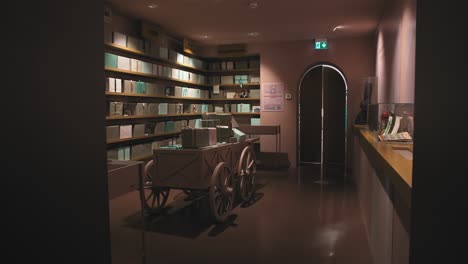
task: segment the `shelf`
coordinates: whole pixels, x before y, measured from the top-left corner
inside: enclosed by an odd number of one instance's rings
[[[148,139],[162,137],[173,136],[178,135],[182,132],[174,132],[172,133],[161,134],[155,135],[151,135],[135,137],[130,138],[118,139],[111,140],[107,141],[107,144],[112,144],[126,142],[135,141],[143,139]]]
[[[211,98],[213,99],[208,99],[211,101],[260,101],[260,98]]]
[[[109,72],[120,73],[137,76],[150,78],[158,80],[162,80],[174,82],[183,84],[184,85],[193,85],[205,87],[212,87],[212,85],[203,84],[192,82],[175,79],[161,76],[156,76],[152,74],[143,73],[115,68],[105,67],[105,70]]]
[[[127,53],[127,54],[136,55],[150,59],[154,61],[162,63],[186,70],[195,71],[199,73],[207,73],[208,71],[204,69],[200,69],[189,65],[182,64],[166,59],[154,56],[151,55],[138,50],[135,50],[130,48],[124,47],[110,43],[104,43],[104,46],[111,49]]]
[[[105,94],[108,96],[130,97],[139,97],[146,98],[165,99],[180,100],[199,101],[212,101],[210,102],[217,101],[260,101],[260,98],[198,98],[186,97],[164,96],[160,96],[141,94],[128,93],[106,92]]]
[[[219,84],[220,88],[240,88],[238,89],[245,88],[260,88],[260,84],[242,84],[242,88],[240,84]]]
[[[233,69],[231,70],[207,70],[208,73],[210,73],[214,75],[240,75],[245,74],[260,73],[260,69]]]
[[[186,97],[166,96],[160,96],[143,94],[129,93],[108,92],[107,92],[105,94],[109,96],[113,96],[132,97],[141,97],[148,98],[167,99],[187,100],[200,101],[208,101],[212,99],[207,98],[202,98]]]
[[[153,158],[153,155],[149,155],[145,156],[134,158],[130,159],[133,161],[145,161]]]
[[[255,113],[251,112],[247,113],[242,113],[236,112],[238,113],[230,113],[233,115],[249,115],[256,116],[260,116],[260,113]]]
[[[200,116],[203,114],[199,113],[201,114],[196,113],[198,114],[181,114],[155,115],[150,115],[132,116],[106,116],[106,120],[118,120],[137,119],[153,118],[172,117],[183,117]]]
[[[260,98],[199,98],[187,97],[165,96],[160,96],[143,94],[127,93],[109,92],[104,93],[108,96],[130,97],[141,97],[146,98],[165,99],[182,100],[203,101],[260,101]]]
[[[111,50],[118,51],[128,54],[132,55],[136,55],[142,57],[161,63],[183,69],[193,71],[200,73],[217,74],[226,74],[233,73],[231,74],[254,73],[260,73],[260,68],[250,69],[216,70],[200,69],[189,65],[183,64],[167,59],[162,58],[148,54],[142,51],[117,45],[112,43],[104,43],[104,47]],[[183,55],[198,59],[206,63],[218,61],[222,61],[232,59],[232,60],[247,59],[259,59],[261,55],[257,54],[236,55],[213,57],[208,57],[190,56],[185,54]]]
[[[260,54],[237,54],[233,55],[219,55],[215,57],[203,57],[204,60],[206,60],[206,62],[214,62],[228,60],[233,59],[231,60],[248,59],[260,59]]]

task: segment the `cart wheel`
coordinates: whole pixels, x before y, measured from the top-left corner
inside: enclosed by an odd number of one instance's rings
[[[150,160],[145,166],[144,168],[141,186],[140,191],[140,199],[141,199],[144,211],[146,212],[160,208],[164,206],[168,200],[170,189],[168,188],[153,186],[152,182],[153,176],[153,168],[154,160]]]
[[[249,201],[252,197],[255,191],[255,182],[256,164],[256,160],[255,155],[250,146],[246,146],[243,150],[241,154],[237,172],[240,178],[240,190],[241,198],[245,201]]]
[[[211,177],[211,184],[209,188],[209,198],[210,208],[216,221],[221,223],[225,222],[228,215],[232,208],[233,202],[233,179],[230,167],[228,165],[226,162],[219,162],[215,168]]]

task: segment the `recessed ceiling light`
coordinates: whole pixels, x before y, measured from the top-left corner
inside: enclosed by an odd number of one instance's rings
[[[258,2],[254,1],[249,3],[249,7],[252,9],[254,9],[258,8],[259,4]]]
[[[201,38],[206,39],[210,38],[209,37],[208,35],[202,35]]]
[[[249,31],[248,36],[255,37],[259,36],[259,32],[250,32]]]
[[[339,25],[335,27],[334,26],[333,31],[335,31],[339,29],[343,29],[347,27],[343,25]]]
[[[149,8],[153,9],[158,7],[158,4],[154,3],[152,3],[148,5],[148,9]]]

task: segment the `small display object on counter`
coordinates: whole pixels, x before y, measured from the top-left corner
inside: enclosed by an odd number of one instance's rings
[[[378,135],[378,139],[381,141],[386,141],[405,142],[412,142],[412,138],[408,132],[401,132],[399,133],[390,134],[382,135]]]
[[[414,108],[414,104],[408,103],[379,103],[379,104],[370,104],[368,113],[369,117],[369,129],[376,133],[380,141],[413,141],[414,121],[413,116]]]

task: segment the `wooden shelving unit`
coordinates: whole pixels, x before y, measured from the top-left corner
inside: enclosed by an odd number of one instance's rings
[[[144,94],[130,93],[124,93],[110,92],[106,92],[107,97],[108,96],[125,97],[137,97],[148,98],[161,99],[178,100],[197,101],[209,101],[213,99],[205,98],[183,97],[169,96],[160,96]]]
[[[233,113],[230,114],[234,115],[238,115],[242,116],[240,115],[249,116],[260,116],[260,113],[248,112],[237,112]]]
[[[122,74],[140,77],[151,78],[149,79],[164,81],[169,82],[176,83],[186,86],[184,85],[202,87],[208,88],[213,86],[211,85],[203,84],[192,82],[180,80],[178,79],[170,78],[162,76],[158,76],[151,74],[144,73],[126,70],[115,68],[105,67],[105,71],[110,72],[117,74]]]
[[[203,57],[191,55],[183,52],[177,52],[183,55],[199,60],[194,63],[197,65],[203,65],[203,69],[195,66],[180,63],[172,59],[162,58],[146,52],[109,43],[104,43],[104,52],[139,60],[149,63],[156,64],[189,72],[193,74],[202,75],[208,83],[210,77],[216,76],[237,75],[243,75],[260,76],[260,68],[248,68],[223,70],[217,69],[218,70],[209,69],[209,63],[227,61],[231,61],[236,64],[239,61],[249,61],[247,67],[259,64],[250,64],[251,60],[260,60],[260,54],[248,54],[213,57]],[[172,103],[195,104],[228,104],[249,103],[253,106],[260,105],[260,98],[201,98],[174,96],[164,96],[152,94],[148,94],[113,92],[105,91],[106,103],[114,101],[125,103]],[[200,83],[146,73],[139,72],[108,67],[104,67],[106,77],[110,77],[125,80],[140,81],[159,84],[167,86],[179,86],[204,90],[212,90],[213,84]],[[106,116],[107,125],[118,126],[151,122],[183,121],[185,120],[201,118],[202,113],[189,113],[187,114],[149,115],[127,116]],[[181,132],[172,132],[174,133],[156,134],[120,139],[113,139],[106,142],[109,150],[115,151],[117,148],[130,146],[133,152],[133,146],[150,143],[156,140],[163,139],[169,139],[173,140],[181,134]],[[220,90],[226,91],[229,90],[237,92],[247,89],[260,89],[260,83],[252,83],[250,84],[220,84]],[[251,117],[260,117],[260,113],[255,113],[251,112],[247,113],[242,112],[240,113],[230,113],[234,116],[241,116],[243,121],[248,123]],[[140,157],[135,157],[130,153],[131,160],[138,161],[147,161],[152,159],[152,155],[148,155]],[[242,64],[238,64],[240,68]]]
[[[260,98],[213,98],[211,99],[208,100],[215,102],[216,101],[237,101],[235,102],[244,101],[260,101]]]
[[[203,114],[199,113],[195,113],[197,114],[177,114],[157,115],[150,115],[130,116],[108,116],[107,115],[106,120],[119,120],[138,119],[146,119],[153,118],[172,117],[191,117],[200,116]]]
[[[145,53],[141,51],[132,49],[130,48],[124,47],[110,43],[105,43],[104,45],[107,50],[120,52],[121,53],[125,53],[129,55],[137,56],[141,58],[144,58],[149,59],[155,62],[157,62],[166,66],[172,66],[176,68],[185,70],[190,71],[195,71],[202,74],[209,72],[209,71],[205,69],[201,69],[194,67],[190,65],[182,64],[175,62],[171,60],[162,58],[148,54]]]
[[[175,132],[171,133],[159,134],[152,135],[148,135],[136,137],[119,139],[109,140],[108,139],[107,144],[113,144],[127,142],[136,141],[144,139],[151,139],[165,137],[176,136],[180,134],[182,132]]]
[[[230,70],[206,70],[206,72],[211,74],[214,75],[232,75],[251,74],[260,74],[260,69],[232,69]]]

